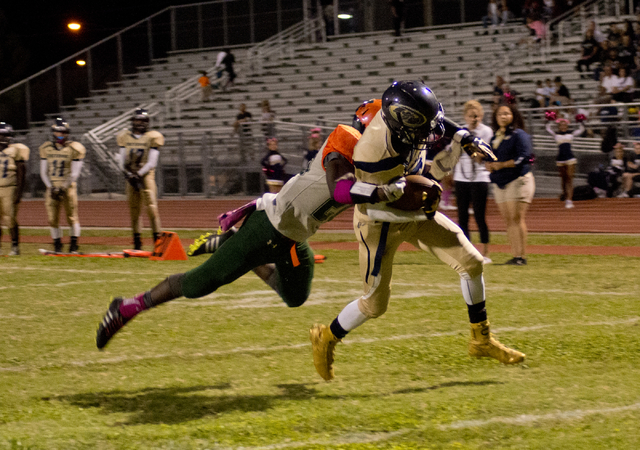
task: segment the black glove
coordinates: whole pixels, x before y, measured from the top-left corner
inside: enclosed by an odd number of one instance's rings
[[[127,181],[132,187],[134,190],[139,191],[142,189],[142,181],[140,176],[136,173],[126,172],[125,177]]]
[[[479,137],[475,137],[471,134],[468,134],[461,139],[460,143],[464,151],[472,158],[478,155],[482,156],[482,159],[486,161],[497,161],[496,157],[492,151],[490,145],[485,142]]]
[[[50,196],[53,200],[58,201],[62,201],[66,194],[66,190],[63,188],[57,188],[55,187],[51,189]]]

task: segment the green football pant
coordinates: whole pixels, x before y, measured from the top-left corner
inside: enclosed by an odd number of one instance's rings
[[[284,236],[274,228],[264,211],[254,211],[245,221],[238,231],[222,245],[206,262],[186,273],[182,282],[182,294],[188,298],[199,298],[215,291],[220,287],[234,281],[254,268],[266,264],[275,263],[278,293],[289,307],[301,306],[309,296],[314,269],[314,253],[306,242],[296,242]]]

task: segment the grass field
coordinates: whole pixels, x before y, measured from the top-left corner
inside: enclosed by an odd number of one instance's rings
[[[627,257],[530,255],[528,267],[490,265],[485,268],[489,317],[500,340],[528,354],[525,365],[506,367],[493,360],[474,360],[467,356],[468,321],[456,274],[429,255],[417,251],[397,254],[390,311],[351,333],[337,348],[334,382],[326,383],[314,372],[307,329],[315,322],[329,323],[344,306],[361,294],[356,251],[323,251],[328,260],[317,267],[311,298],[302,308],[288,309],[255,275],[248,275],[210,295],[196,300],[180,299],[140,315],[118,334],[103,353],[94,348],[95,328],[113,294],[132,294],[147,289],[170,274],[187,270],[205,258],[182,262],[36,257],[38,244],[23,244],[20,258],[0,258],[3,280],[0,286],[0,449],[358,449],[640,449],[640,347],[639,260]],[[640,236],[585,236],[531,235],[530,244],[559,245],[640,245]],[[320,234],[314,240],[353,240],[352,235]],[[507,260],[508,254],[492,254],[495,261]],[[46,230],[25,230],[24,234],[45,234]],[[506,243],[505,236],[496,234],[493,242]],[[196,237],[198,232],[180,232],[181,237]],[[83,246],[84,252],[106,248]]]

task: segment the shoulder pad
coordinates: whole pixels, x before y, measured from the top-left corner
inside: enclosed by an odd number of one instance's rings
[[[117,145],[120,147],[125,146],[126,142],[125,139],[130,135],[130,131],[128,129],[124,129],[117,133]]]
[[[42,158],[46,158],[46,153],[48,148],[53,147],[53,143],[50,141],[45,141],[39,148],[40,157]]]
[[[25,145],[20,143],[14,143],[12,146],[16,148],[17,151],[14,159],[17,161],[27,161],[29,158],[30,153],[30,149]]]
[[[146,132],[146,136],[148,137],[150,143],[150,147],[159,147],[163,146],[165,142],[165,138],[164,137],[160,132],[153,130]]]
[[[72,141],[67,143],[68,146],[72,148],[73,152],[72,153],[72,159],[82,159],[85,157],[86,151],[84,145],[76,141]]]

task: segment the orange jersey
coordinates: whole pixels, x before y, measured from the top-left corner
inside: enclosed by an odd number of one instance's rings
[[[327,139],[322,152],[322,167],[326,170],[324,166],[324,160],[328,154],[335,152],[339,153],[347,159],[353,165],[353,154],[354,148],[358,141],[361,137],[361,133],[351,126],[343,125],[338,125]]]

